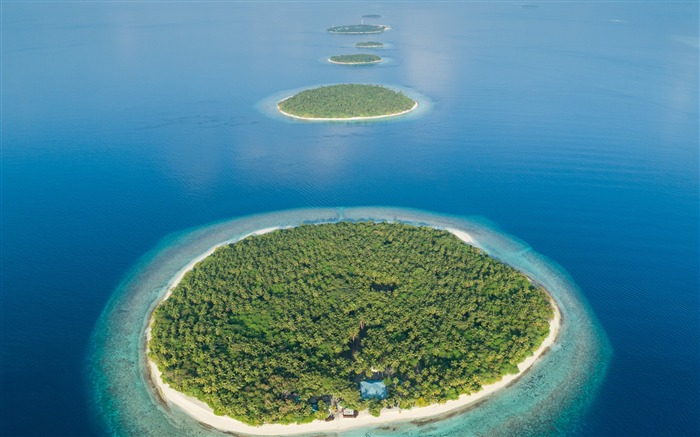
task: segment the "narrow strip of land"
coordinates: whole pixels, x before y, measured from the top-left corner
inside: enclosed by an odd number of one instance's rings
[[[369,61],[351,62],[343,62],[335,61],[330,58],[328,58],[328,62],[335,64],[342,65],[366,65],[375,64],[383,62],[383,59]]]
[[[319,421],[303,424],[266,424],[258,427],[248,425],[226,416],[217,416],[207,404],[173,389],[162,381],[161,374],[154,362],[148,361],[149,376],[156,390],[164,401],[177,406],[195,419],[205,424],[225,431],[255,435],[293,435],[298,434],[332,432],[364,427],[393,422],[417,420],[440,416],[446,413],[464,408],[484,398],[505,387],[523,375],[555,342],[560,328],[561,314],[551,295],[550,300],[555,315],[550,322],[549,334],[536,351],[522,362],[518,364],[518,373],[504,376],[500,381],[482,387],[480,391],[467,395],[462,395],[458,399],[424,407],[417,407],[406,410],[398,409],[384,409],[379,417],[372,416],[368,411],[362,411],[357,418],[342,418],[329,422]],[[210,255],[220,246],[230,242],[225,242],[214,247],[192,261],[175,276],[169,285],[169,290],[159,303],[168,298],[170,294],[187,272],[193,268],[196,264]],[[448,228],[446,229],[468,244],[474,245],[475,241],[471,235],[459,229]],[[272,227],[253,232],[247,235],[258,235],[273,231],[277,227]],[[150,339],[151,319],[146,332],[146,357]]]
[[[293,96],[289,96],[278,103],[277,108],[279,112],[286,116],[291,117],[297,119],[309,121],[357,121],[379,119],[387,118],[396,117],[406,114],[413,111],[419,107],[417,101],[410,109],[396,113],[374,116],[366,116],[350,117],[340,118],[318,117],[305,117],[294,115],[284,111],[280,107],[280,103],[292,97]]]

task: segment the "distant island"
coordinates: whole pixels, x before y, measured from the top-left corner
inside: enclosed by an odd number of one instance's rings
[[[366,14],[368,15],[363,15],[362,18],[372,19],[376,19],[381,18],[381,15],[375,14]]]
[[[379,42],[372,41],[369,41],[365,42],[359,42],[355,44],[356,49],[357,48],[383,48],[383,43]]]
[[[159,375],[157,385],[175,397],[173,389],[206,402],[216,415],[208,423],[241,423],[229,428],[254,433],[265,428],[268,434],[285,434],[279,424],[314,422],[308,430],[324,429],[328,421],[357,417],[358,411],[369,410],[367,417],[404,412],[393,420],[407,419],[422,407],[478,394],[484,386],[501,386],[528,367],[554,339],[559,314],[547,293],[516,270],[463,243],[470,238],[465,232],[393,223],[343,222],[274,230],[218,248],[188,271],[153,312],[148,339],[148,356]],[[200,415],[202,406],[185,399],[186,411]]]
[[[329,62],[339,64],[355,65],[372,64],[382,62],[382,58],[380,56],[369,54],[353,54],[349,55],[338,55],[329,57]]]
[[[344,34],[365,34],[382,33],[384,30],[389,28],[389,26],[383,25],[358,24],[346,25],[331,27],[326,30],[331,33]]]
[[[358,120],[382,118],[399,116],[417,108],[418,103],[401,92],[380,85],[360,84],[338,84],[306,90],[278,102],[278,110],[283,114],[291,117],[309,120],[331,121],[336,120]]]

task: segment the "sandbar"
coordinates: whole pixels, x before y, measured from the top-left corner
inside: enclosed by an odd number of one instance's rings
[[[303,424],[266,424],[259,426],[251,426],[226,416],[215,415],[212,409],[205,403],[195,398],[184,394],[172,388],[161,380],[161,373],[153,361],[148,360],[149,376],[156,390],[164,402],[175,405],[201,423],[224,431],[252,435],[290,435],[312,433],[328,433],[372,426],[394,422],[403,422],[431,418],[462,409],[483,399],[512,383],[525,373],[539,358],[545,354],[554,343],[558,335],[561,322],[561,313],[550,294],[550,301],[554,311],[554,316],[550,323],[549,334],[535,352],[518,365],[518,373],[504,376],[500,381],[483,386],[478,392],[462,395],[457,399],[423,407],[416,407],[409,409],[383,409],[379,417],[372,416],[367,410],[361,411],[356,418],[338,418],[332,421],[315,421]],[[210,255],[220,246],[230,243],[239,239],[216,245],[184,267],[170,282],[168,291],[156,306],[169,297],[172,291],[188,271],[192,269],[196,264]],[[471,235],[464,231],[453,228],[445,228],[467,244],[475,245],[475,241]],[[240,238],[267,233],[280,228],[272,227],[251,232]],[[151,334],[152,315],[146,333],[146,357]]]
[[[360,62],[339,62],[331,60],[331,58],[328,58],[328,62],[335,64],[342,65],[366,65],[379,63],[383,62],[383,59],[376,60],[372,61]]]

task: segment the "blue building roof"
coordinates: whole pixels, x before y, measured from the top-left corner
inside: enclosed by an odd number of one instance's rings
[[[385,384],[381,381],[361,381],[360,384],[361,397],[363,400],[374,399],[385,399],[387,396],[387,390]]]

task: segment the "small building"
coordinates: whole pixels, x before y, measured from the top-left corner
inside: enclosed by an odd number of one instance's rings
[[[387,390],[386,386],[383,381],[361,381],[360,384],[361,397],[363,400],[376,399],[381,400],[387,398]]]
[[[308,401],[312,408],[314,412],[318,411],[318,405],[320,401],[324,402],[326,408],[330,407],[332,399],[330,395],[324,395],[322,396],[312,396]]]
[[[343,411],[342,416],[343,414],[343,418],[354,418],[358,417],[359,411],[347,408],[346,407]]]

